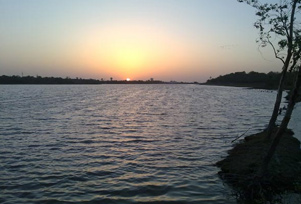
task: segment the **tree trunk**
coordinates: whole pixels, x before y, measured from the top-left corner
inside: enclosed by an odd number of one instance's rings
[[[275,126],[276,126],[276,122],[278,115],[279,110],[281,103],[283,90],[284,88],[284,84],[287,71],[288,67],[289,66],[284,65],[283,70],[281,76],[280,82],[279,82],[277,94],[276,99],[274,106],[273,112],[271,117],[269,123],[267,130],[267,137],[266,135],[267,140],[270,140],[271,138],[272,132]]]
[[[287,35],[288,45],[287,55],[284,64],[280,81],[279,83],[277,95],[275,103],[274,108],[267,130],[267,135],[266,137],[269,141],[271,138],[272,132],[275,126],[276,126],[276,122],[281,102],[283,89],[284,87],[285,78],[290,62],[292,56],[293,48],[294,29],[295,11],[299,0],[292,0],[292,9],[290,18],[290,22],[289,31]]]
[[[273,156],[283,134],[287,128],[288,125],[291,118],[292,113],[297,100],[300,87],[301,83],[301,66],[299,66],[298,69],[298,74],[295,83],[293,91],[288,104],[287,110],[279,128],[267,154],[264,158],[262,167],[259,172],[259,176],[261,176],[261,177],[267,172],[268,166]]]

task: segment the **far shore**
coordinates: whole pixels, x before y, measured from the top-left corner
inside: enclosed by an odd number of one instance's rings
[[[158,80],[151,78],[148,80],[113,80],[115,79],[111,78],[108,80],[100,79],[102,80],[95,79],[91,79],[73,78],[65,77],[67,78],[55,77],[27,76],[9,76],[4,75],[0,76],[0,84],[11,85],[19,85],[17,84],[24,85],[24,84],[31,85],[92,85],[113,84],[201,84],[197,82],[169,81],[169,82]]]

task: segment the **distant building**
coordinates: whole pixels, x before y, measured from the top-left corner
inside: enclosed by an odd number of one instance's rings
[[[150,81],[153,82],[155,80],[152,78],[150,78]]]

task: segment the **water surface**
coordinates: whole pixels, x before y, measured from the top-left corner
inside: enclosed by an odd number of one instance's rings
[[[230,189],[223,184],[217,174],[219,169],[213,164],[224,157],[232,145],[231,141],[245,132],[253,133],[263,129],[269,118],[275,96],[275,92],[238,88],[190,85],[62,85],[13,85],[0,87],[0,202],[5,204],[24,203],[176,203],[236,203],[229,195]]]

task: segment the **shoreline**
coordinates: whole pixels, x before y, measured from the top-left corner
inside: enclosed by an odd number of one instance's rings
[[[259,85],[255,83],[242,84],[232,83],[204,83],[199,85],[217,86],[235,87],[245,88],[254,89],[260,89],[269,90],[274,91],[272,90],[277,90],[277,87],[268,87],[261,85]],[[289,90],[288,88],[287,90]]]
[[[269,166],[269,173],[264,178],[260,178],[256,175],[262,163],[262,159],[265,155],[272,141],[267,141],[264,139],[265,133],[264,131],[247,136],[239,142],[235,144],[233,148],[228,151],[228,155],[224,158],[216,163],[216,166],[222,170],[218,172],[221,179],[231,186],[238,201],[239,200],[253,200],[270,201],[274,199],[278,199],[281,194],[294,193],[301,194],[301,156],[300,141],[294,136],[294,132],[288,129],[284,134],[273,158]],[[275,134],[276,130],[272,132]]]

